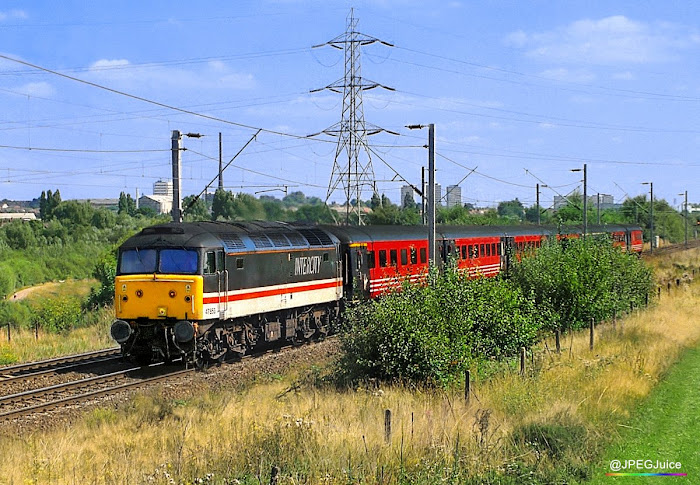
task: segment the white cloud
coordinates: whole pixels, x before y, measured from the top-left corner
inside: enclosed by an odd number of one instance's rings
[[[612,76],[613,79],[618,80],[636,80],[636,76],[631,72],[627,71],[626,72],[622,72],[614,73]]]
[[[10,20],[15,19],[25,19],[29,17],[26,12],[18,9],[14,9],[6,12],[0,12],[0,21]]]
[[[43,82],[31,82],[15,88],[12,90],[27,96],[43,97],[44,98],[51,97],[55,93],[55,89],[49,83]]]
[[[126,66],[130,64],[128,60],[124,59],[116,59],[112,60],[106,59],[102,59],[93,63],[89,68],[96,70],[104,68],[108,68],[122,66]]]
[[[529,33],[519,30],[508,35],[505,40],[510,46],[526,49],[528,56],[541,60],[576,63],[583,62],[601,64],[639,64],[677,60],[682,50],[700,45],[700,37],[697,32],[686,27],[666,22],[647,23],[632,20],[624,16],[618,15],[597,20],[587,19],[579,20],[565,26],[547,32]]]
[[[135,82],[140,87],[144,86],[157,87],[162,90],[167,87],[172,89],[187,90],[193,89],[200,90],[225,88],[226,89],[246,90],[254,88],[257,82],[252,74],[235,72],[225,63],[220,61],[209,62],[202,67],[193,69],[182,69],[174,67],[154,65],[140,65],[132,64],[128,59],[101,59],[90,65],[90,72],[99,82],[108,83],[117,83],[131,87]]]
[[[543,71],[540,75],[544,77],[559,81],[582,83],[589,83],[595,80],[596,76],[592,73],[588,71],[579,69],[573,70],[565,68],[557,68]]]

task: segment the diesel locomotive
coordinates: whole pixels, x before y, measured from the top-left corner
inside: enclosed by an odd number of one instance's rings
[[[423,282],[428,270],[427,228],[420,226],[315,226],[273,222],[194,222],[162,224],[146,228],[126,241],[119,249],[115,293],[115,319],[110,334],[121,345],[123,356],[145,365],[155,360],[169,362],[177,358],[199,366],[245,353],[252,349],[298,343],[330,334],[337,327],[344,305],[349,301],[377,297],[399,286],[404,281]],[[436,237],[437,266],[453,261],[457,269],[473,276],[495,276],[506,270],[513,258],[538,247],[549,237],[581,237],[581,228],[560,229],[541,226],[438,226]],[[615,245],[626,251],[640,253],[642,248],[641,227],[621,226],[589,226],[589,234],[607,234]]]

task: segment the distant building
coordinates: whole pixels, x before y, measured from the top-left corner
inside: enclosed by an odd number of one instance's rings
[[[607,194],[600,194],[600,206],[601,210],[618,208],[614,201],[614,196]],[[558,196],[554,196],[553,205],[554,210],[557,210],[567,205],[568,201],[567,196]],[[588,206],[594,208],[598,208],[598,194],[588,196]]]
[[[170,180],[159,180],[153,184],[153,195],[173,197],[173,182]]]
[[[172,193],[170,196],[162,195],[157,195],[144,195],[138,199],[138,203],[140,208],[149,208],[153,209],[156,213],[160,214],[164,214],[172,212]]]
[[[446,204],[447,208],[458,207],[462,205],[461,187],[457,185],[451,185],[447,186],[446,199]]]
[[[401,197],[400,206],[404,206],[406,200],[409,198],[411,203],[415,204],[413,187],[408,185],[405,185],[401,187]]]
[[[437,207],[442,205],[442,189],[441,184],[435,183],[435,197]],[[426,180],[424,187],[424,194],[427,205],[428,195],[428,184]]]
[[[21,213],[8,212],[4,213],[0,213],[0,223],[9,222],[16,220],[29,221],[37,219],[35,214],[31,212]]]

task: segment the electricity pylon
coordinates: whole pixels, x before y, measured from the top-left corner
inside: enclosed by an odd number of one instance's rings
[[[341,121],[321,132],[338,138],[333,169],[327,193],[326,202],[341,184],[346,198],[346,225],[352,220],[363,225],[361,206],[363,188],[369,188],[376,194],[376,186],[372,164],[371,152],[366,137],[386,130],[365,122],[362,97],[362,91],[380,87],[389,90],[394,90],[373,81],[363,79],[361,75],[360,62],[361,47],[375,43],[379,43],[393,47],[393,45],[356,31],[358,21],[354,16],[354,12],[351,8],[347,21],[347,29],[344,33],[326,43],[313,47],[330,46],[344,51],[345,73],[343,78],[323,88],[310,91],[315,92],[327,89],[333,92],[343,93],[343,101]]]

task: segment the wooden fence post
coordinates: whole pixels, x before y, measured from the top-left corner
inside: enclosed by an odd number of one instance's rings
[[[591,351],[594,349],[594,317],[591,317],[590,322],[590,338],[589,347]]]
[[[39,335],[39,325],[38,321],[36,322],[35,323],[35,340],[38,341]]]
[[[276,466],[272,466],[270,480],[270,485],[276,485],[278,484],[280,468]]]
[[[555,341],[556,353],[559,354],[560,354],[561,348],[560,340],[561,332],[559,328],[558,327],[555,331]]]
[[[7,323],[7,337],[8,343],[11,342],[11,327],[10,323]]]
[[[385,413],[384,425],[385,431],[385,439],[386,443],[390,443],[391,439],[391,410],[386,408]]]
[[[520,364],[520,372],[521,376],[525,376],[525,367],[526,355],[526,351],[525,347],[521,347]]]
[[[464,393],[465,401],[468,405],[470,402],[471,387],[470,378],[470,370],[466,370],[465,373],[465,388]]]

